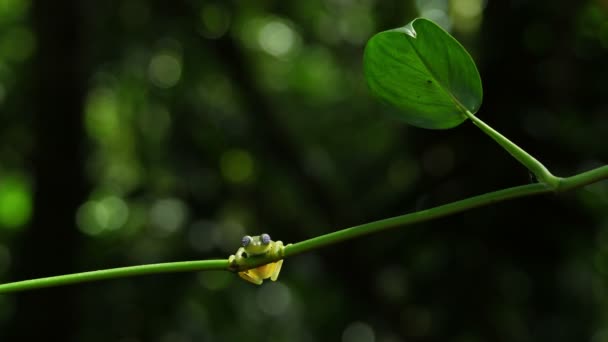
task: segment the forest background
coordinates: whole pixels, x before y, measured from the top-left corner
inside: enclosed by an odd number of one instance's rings
[[[526,170],[469,122],[453,130],[437,131],[408,127],[368,93],[362,70],[363,46],[375,32],[404,25],[419,15],[438,21],[470,51],[478,66],[484,86],[484,102],[478,116],[538,158],[558,176],[567,176],[608,162],[606,83],[608,74],[608,1],[503,1],[463,0],[403,1],[343,0],[281,1],[56,1],[0,0],[0,282],[136,264],[226,257],[237,249],[242,235],[267,232],[276,240],[294,242],[350,226],[435,206],[486,192],[533,181]],[[608,182],[604,181],[570,193],[519,199],[429,222],[357,239],[286,260],[278,282],[256,287],[225,271],[146,276],[0,296],[0,340],[125,341],[402,341],[608,341]]]

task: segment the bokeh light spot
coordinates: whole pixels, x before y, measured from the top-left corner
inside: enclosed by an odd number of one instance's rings
[[[345,87],[342,83],[344,79],[340,72],[340,65],[329,50],[321,46],[311,46],[298,56],[297,60],[290,72],[290,86],[295,90],[302,93],[311,101],[317,101],[321,102],[339,99],[342,95]]]
[[[220,4],[207,4],[202,7],[200,14],[201,24],[200,33],[205,37],[211,39],[216,39],[222,37],[228,30],[230,26],[231,18],[230,14],[226,7]]]
[[[342,337],[342,342],[375,342],[375,335],[373,330],[370,325],[359,321],[351,323],[343,332]]]
[[[0,45],[0,55],[16,62],[22,62],[31,56],[35,49],[35,38],[33,33],[28,28],[22,27],[15,27],[1,34]]]
[[[29,185],[20,177],[5,176],[0,178],[0,228],[12,229],[16,229],[20,228],[29,221],[32,213],[32,196]]]
[[[296,34],[290,26],[280,21],[273,20],[262,26],[258,33],[258,41],[262,49],[269,54],[278,57],[285,57],[292,51],[296,44]]]
[[[228,212],[224,213],[225,217],[218,223],[218,229],[215,229],[211,236],[212,242],[224,251],[234,253],[235,251],[235,241],[238,243],[245,233],[246,229],[243,223],[238,219],[235,216],[229,209]]]
[[[275,282],[271,282],[262,287],[259,288],[257,294],[257,303],[261,311],[269,315],[278,316],[286,312],[291,302],[291,294],[289,288],[284,284]]]
[[[450,3],[453,13],[458,16],[464,19],[471,19],[481,15],[484,5],[484,0],[452,0]]]
[[[449,32],[451,30],[452,24],[450,17],[448,15],[448,0],[416,0],[416,6],[420,14],[420,16],[431,20],[436,22],[440,26]]]
[[[376,280],[376,284],[379,294],[389,300],[396,301],[402,299],[407,294],[408,288],[408,284],[403,270],[400,267],[394,266],[384,268],[380,271]]]
[[[254,172],[254,161],[250,153],[246,151],[236,149],[238,150],[229,150],[222,155],[220,161],[220,166],[223,177],[229,182],[237,184],[247,183],[252,180]]]
[[[487,0],[452,0],[450,3],[450,18],[454,29],[463,33],[473,33],[478,31],[481,24],[481,20],[483,16],[483,10]]]
[[[87,99],[86,108],[85,123],[88,134],[100,142],[111,140],[120,132],[120,120],[118,116],[118,100],[115,93],[111,89],[105,88],[99,88],[90,92]]]
[[[229,284],[230,280],[233,276],[230,272],[220,271],[207,271],[205,272],[200,272],[198,275],[198,280],[200,284],[208,290],[219,290],[225,288]]]
[[[123,227],[127,221],[129,216],[129,208],[123,199],[115,196],[110,196],[97,200],[90,200],[83,204],[78,210],[76,216],[77,224],[80,230],[86,234],[95,236],[107,231],[112,231],[117,230]]]
[[[173,233],[179,229],[185,221],[187,214],[187,209],[184,203],[180,200],[173,198],[159,200],[152,205],[149,215],[151,223],[157,230],[160,234],[165,235]]]
[[[408,160],[399,159],[392,162],[389,166],[387,170],[387,177],[388,181],[393,188],[400,189],[406,188],[412,184],[418,179],[420,171],[417,163]]]
[[[156,55],[151,59],[148,70],[149,77],[151,82],[158,87],[165,89],[175,86],[180,81],[182,70],[182,65],[180,59],[173,54],[165,53],[161,53]]]

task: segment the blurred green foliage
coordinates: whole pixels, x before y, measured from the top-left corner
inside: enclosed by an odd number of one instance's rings
[[[15,229],[23,227],[24,224],[27,223],[30,217],[32,208],[31,191],[26,183],[21,179],[15,177],[3,176],[0,185],[0,227],[8,229]]]
[[[401,26],[420,15],[437,21],[463,43],[478,64],[484,85],[484,102],[480,114],[487,122],[543,161],[557,176],[571,174],[608,161],[606,86],[608,75],[608,5],[604,0],[512,1],[454,0],[412,1],[334,0],[290,1],[53,1],[60,11],[44,14],[44,0],[0,0],[0,281],[142,263],[226,257],[237,249],[241,235],[265,232],[287,243],[354,225],[529,181],[527,171],[469,123],[451,131],[433,131],[404,126],[368,94],[362,74],[362,53],[366,40],[378,31]],[[255,287],[232,274],[220,272],[133,278],[0,297],[0,340],[147,341],[458,341],[608,341],[608,187],[604,181],[572,194],[518,200],[403,229],[371,236],[285,261],[279,282]],[[45,21],[79,33],[80,41],[43,33]],[[40,148],[71,137],[77,140],[81,155],[58,143],[53,153],[40,153]],[[63,124],[71,103],[79,109],[80,125]],[[72,207],[68,194],[83,183],[84,193]],[[51,172],[54,193],[43,191],[41,178]],[[66,95],[54,103],[38,87]],[[55,71],[62,77],[49,80],[41,70]],[[76,52],[53,51],[53,46],[74,47]],[[66,59],[66,64],[51,64],[54,55]]]

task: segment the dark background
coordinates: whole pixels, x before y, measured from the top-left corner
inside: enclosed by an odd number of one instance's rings
[[[237,249],[241,235],[267,232],[276,240],[294,242],[350,226],[426,208],[486,192],[530,182],[529,172],[469,122],[446,132],[407,127],[370,96],[362,76],[362,53],[366,40],[377,31],[401,26],[420,15],[436,20],[460,40],[478,64],[484,86],[484,103],[478,116],[545,163],[556,175],[567,176],[608,162],[608,86],[608,2],[601,0],[575,1],[474,0],[430,1],[321,0],[299,1],[152,1],[0,0],[0,282],[136,264],[226,257]],[[256,287],[227,272],[156,275],[34,291],[0,296],[0,341],[346,341],[350,342],[443,341],[608,341],[608,183],[604,181],[570,193],[520,199],[335,245],[286,260],[279,281]]]

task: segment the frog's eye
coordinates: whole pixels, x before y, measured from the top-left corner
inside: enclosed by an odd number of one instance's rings
[[[247,235],[242,238],[242,246],[245,247],[249,245],[251,243],[252,239],[250,236]]]
[[[262,243],[265,245],[269,244],[271,240],[270,236],[267,234],[262,234],[261,237]]]

